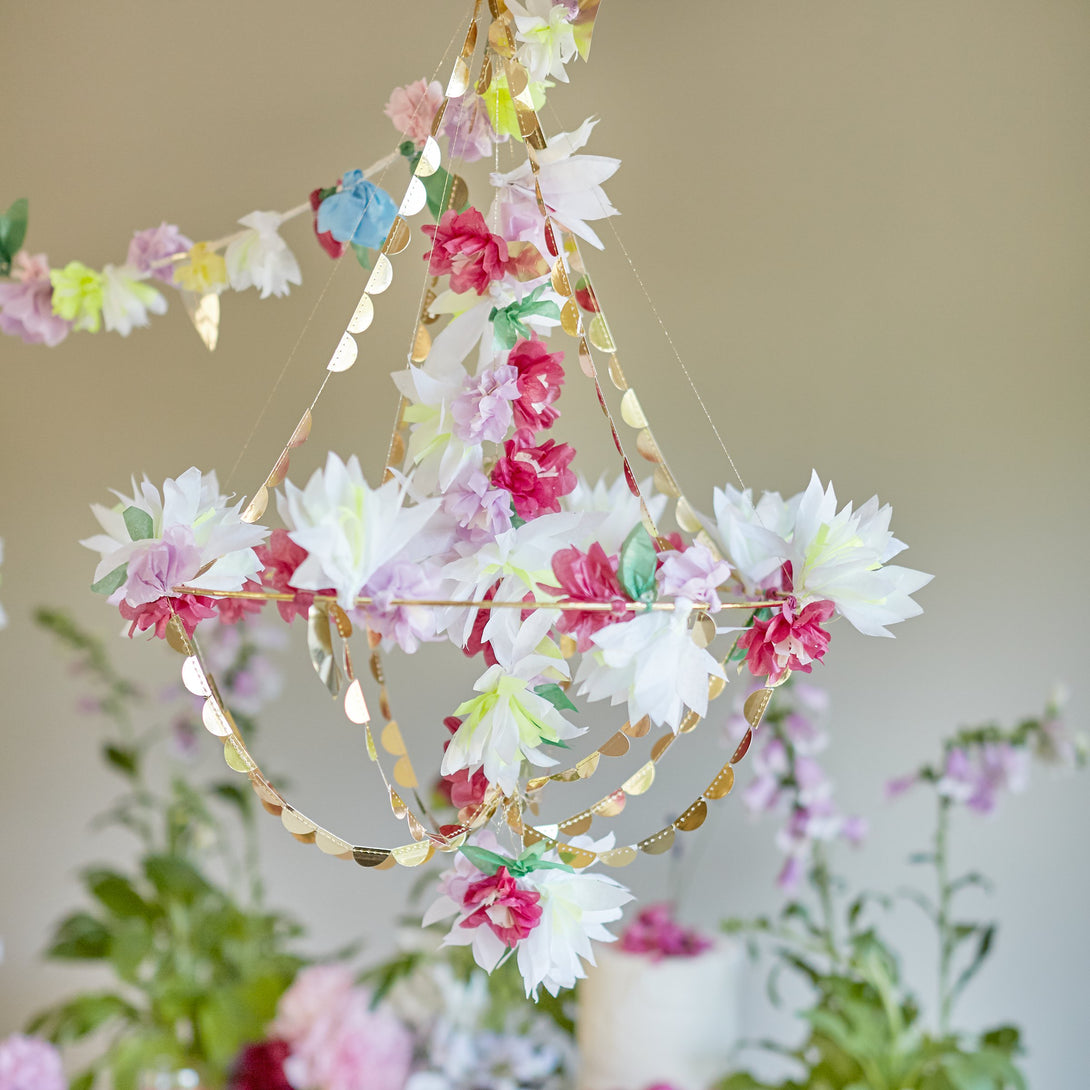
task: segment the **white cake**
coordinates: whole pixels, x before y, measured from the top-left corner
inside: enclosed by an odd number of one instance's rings
[[[628,953],[616,946],[596,945],[597,966],[588,967],[588,978],[580,984],[577,1029],[579,1056],[578,1090],[645,1090],[657,1083],[667,1083],[676,1090],[704,1090],[728,1071],[730,1052],[739,1035],[739,982],[743,959],[740,945],[720,940],[711,949],[694,957],[671,957],[655,961],[645,954]]]

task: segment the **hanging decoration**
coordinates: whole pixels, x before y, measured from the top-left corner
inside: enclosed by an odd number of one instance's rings
[[[103,532],[83,542],[101,556],[93,582],[136,631],[153,631],[182,653],[184,685],[204,700],[203,724],[223,743],[224,755],[295,838],[370,869],[420,865],[439,853],[451,858],[425,922],[453,918],[446,942],[468,945],[483,969],[514,957],[529,995],[571,987],[631,895],[603,870],[667,851],[678,833],[699,829],[711,803],[726,796],[777,685],[825,659],[835,618],[873,636],[920,611],[911,597],[930,577],[889,562],[905,547],[891,534],[889,506],[842,506],[815,472],[805,490],[789,498],[728,484],[714,491],[708,515],[688,501],[662,452],[589,276],[582,246],[601,247],[594,225],[616,213],[603,188],[620,163],[585,152],[596,122],[547,136],[538,114],[552,81],[568,79],[567,65],[589,51],[596,1],[478,2],[446,88],[422,80],[394,91],[386,111],[402,134],[413,177],[397,205],[355,171],[314,205],[322,245],[377,247],[360,301],[336,336],[316,393],[246,506],[221,494],[215,474],[193,468],[158,487],[145,479],[111,507],[93,507]],[[359,729],[405,840],[389,847],[332,831],[298,809],[264,775],[232,718],[200,650],[200,626],[218,613],[270,607],[288,623],[301,622],[318,682]],[[322,393],[352,366],[383,292],[413,265],[403,254],[414,235],[424,244],[422,306],[414,318],[384,472],[373,486],[356,458],[329,453],[301,487],[288,479],[291,461],[310,439]],[[624,843],[602,827],[653,785],[658,766],[704,718],[711,702],[739,672],[762,684],[745,702],[746,730],[734,754],[670,823]],[[482,663],[474,688],[437,705],[433,729],[401,730],[386,682],[382,654],[443,640]],[[271,294],[290,281],[294,267],[276,232],[279,219],[256,213],[217,265],[217,247],[185,246],[186,259],[170,269],[196,295],[234,277]],[[581,477],[575,448],[557,436],[561,397],[592,386],[618,454],[620,476],[613,485]],[[456,163],[490,156],[497,141],[521,147],[522,165],[490,176],[491,200],[474,204]],[[64,321],[91,323],[96,299],[117,289],[97,274],[63,271]],[[434,813],[409,749],[435,766],[458,817]],[[604,783],[598,802],[564,816],[561,785],[596,777]],[[601,701],[623,706],[627,721],[602,736],[589,707]],[[645,746],[648,759],[633,773],[618,777],[613,760]],[[364,629],[369,670],[356,672],[351,638]],[[633,447],[654,473],[642,482],[627,452]],[[427,205],[436,221],[414,233],[409,224]],[[274,495],[278,528],[263,523]]]

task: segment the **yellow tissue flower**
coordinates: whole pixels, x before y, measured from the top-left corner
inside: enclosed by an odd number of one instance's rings
[[[198,242],[189,250],[187,262],[180,263],[174,270],[174,281],[181,289],[200,294],[211,291],[218,292],[227,286],[228,279],[225,260],[221,255],[210,249],[207,242]]]
[[[53,288],[52,299],[52,312],[65,320],[73,322],[73,329],[96,332],[100,329],[103,300],[104,279],[102,274],[93,270],[79,261],[71,261],[62,269],[51,270],[49,276]]]
[[[516,105],[508,87],[506,74],[494,73],[490,86],[482,96],[493,129],[498,136],[508,135],[520,141],[524,139],[519,126]],[[547,82],[528,84],[529,97],[535,110],[540,110],[545,103]]]

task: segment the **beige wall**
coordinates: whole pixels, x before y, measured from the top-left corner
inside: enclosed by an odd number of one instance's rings
[[[1089,7],[1081,2],[995,0],[658,3],[605,0],[592,62],[552,96],[559,122],[571,129],[589,112],[603,117],[589,150],[625,160],[608,192],[623,214],[616,227],[749,484],[797,491],[815,466],[846,498],[890,500],[909,563],[937,575],[920,597],[926,612],[885,642],[838,631],[825,676],[839,720],[828,760],[847,804],[873,814],[872,845],[848,862],[856,878],[896,886],[925,814],[914,802],[883,808],[881,782],[932,755],[942,732],[959,723],[1035,711],[1056,678],[1072,684],[1071,718],[1086,725],[1086,370],[1090,153],[1086,140]],[[3,739],[0,853],[0,1032],[16,1028],[32,1010],[89,978],[34,961],[53,920],[76,900],[75,870],[124,844],[87,830],[112,785],[94,763],[97,727],[71,712],[79,686],[27,618],[36,603],[63,605],[104,634],[116,621],[87,591],[93,559],[75,543],[94,527],[86,506],[141,471],[158,481],[195,463],[226,476],[301,328],[301,346],[229,485],[250,493],[319,380],[328,352],[363,282],[349,261],[334,271],[299,223],[285,231],[303,266],[304,286],[282,302],[227,295],[220,350],[208,357],[178,307],[132,337],[74,335],[56,351],[0,342],[0,534],[8,543],[0,595],[12,619],[0,640]],[[2,202],[31,197],[31,249],[96,265],[123,259],[130,231],[169,219],[197,238],[219,235],[252,208],[285,208],[395,144],[381,107],[391,86],[435,69],[464,5],[436,0],[399,4],[133,3],[6,3],[0,9],[4,72]],[[1035,1085],[1051,1089],[1086,1085],[1087,797],[1081,781],[1038,778],[1031,796],[1010,801],[994,821],[961,823],[959,855],[995,875],[999,890],[986,906],[1003,920],[996,964],[965,999],[965,1021],[1021,1020],[1028,1030]],[[592,265],[629,371],[690,494],[701,500],[730,474],[608,227],[608,251]],[[270,885],[279,902],[312,921],[315,947],[364,935],[377,955],[412,874],[368,875],[292,843],[270,821],[266,833]],[[313,686],[298,646],[291,660],[303,690],[268,719],[264,736],[270,764],[288,770],[314,813],[362,837],[382,818],[360,755],[337,725],[309,722]],[[421,247],[414,243],[363,347],[361,362],[322,404],[297,480],[331,447],[378,467],[394,396],[384,377],[403,357]],[[689,857],[688,908],[700,920],[771,906],[776,855],[769,829],[749,826],[735,799],[722,804]],[[422,740],[462,690],[438,700],[449,655],[397,665],[399,715]],[[575,372],[561,404],[587,462],[604,465],[610,449],[589,389]],[[680,766],[641,811],[653,824],[703,782],[704,771]],[[898,917],[911,978],[927,990],[933,953],[910,916]],[[160,648],[117,646],[131,670],[165,678],[174,665]],[[676,872],[650,858],[628,873],[641,892],[662,891]],[[701,759],[722,759],[711,737]]]

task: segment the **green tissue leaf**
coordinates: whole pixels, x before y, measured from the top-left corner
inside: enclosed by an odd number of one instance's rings
[[[463,845],[459,850],[473,865],[487,875],[494,875],[500,867],[509,865],[510,860],[498,854],[474,845]]]
[[[537,686],[534,690],[535,694],[546,700],[557,710],[565,710],[578,711],[576,705],[571,701],[562,687],[556,683],[548,683]]]
[[[28,219],[28,199],[18,197],[0,217],[0,275],[8,275],[10,272],[12,260],[22,246],[26,234]]]
[[[630,533],[622,546],[619,562],[618,574],[619,582],[630,600],[648,603],[654,602],[657,595],[655,580],[655,574],[657,567],[657,556],[652,539],[642,524],[638,524]]]
[[[370,271],[373,265],[370,248],[353,242],[350,245],[360,266],[365,270]]]
[[[123,585],[127,577],[127,564],[123,564],[109,573],[100,580],[92,584],[91,591],[97,594],[108,595]]]
[[[133,506],[128,506],[123,513],[123,518],[132,542],[149,539],[154,536],[154,522],[152,516],[147,512]]]

